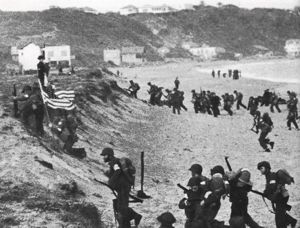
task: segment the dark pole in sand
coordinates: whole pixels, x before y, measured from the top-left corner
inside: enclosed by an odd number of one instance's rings
[[[141,192],[143,192],[144,177],[144,151],[142,151],[141,154]]]
[[[144,180],[144,153],[142,150],[141,155],[141,191],[140,189],[137,193],[137,196],[144,199],[150,198],[150,196],[146,195],[143,190]]]

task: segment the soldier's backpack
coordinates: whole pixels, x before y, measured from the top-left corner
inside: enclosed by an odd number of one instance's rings
[[[292,185],[290,184],[294,183],[294,179],[289,173],[286,169],[279,169],[276,173],[277,183],[283,185],[287,184],[288,185]]]
[[[120,158],[119,160],[121,168],[122,171],[129,183],[133,186],[135,182],[135,179],[136,169],[133,164],[131,160],[129,158],[123,157],[124,158]]]

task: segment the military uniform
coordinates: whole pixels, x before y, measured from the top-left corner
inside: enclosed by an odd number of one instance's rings
[[[291,92],[290,98],[287,103],[288,112],[287,121],[287,125],[289,130],[291,130],[291,124],[292,122],[296,129],[299,129],[298,125],[296,121],[296,120],[298,116],[298,112],[297,107],[298,99],[297,99],[295,94],[294,97],[292,93]]]
[[[240,169],[237,173],[235,173],[228,178],[230,186],[230,202],[232,203],[231,208],[231,214],[229,218],[234,219],[238,217],[242,217],[243,219],[242,227],[246,224],[251,228],[261,228],[252,218],[249,214],[248,211],[248,206],[249,202],[248,197],[248,193],[252,188],[252,184],[250,181],[250,173],[248,170],[244,169]]]
[[[287,213],[287,203],[289,199],[289,195],[287,190],[285,188],[284,184],[279,183],[278,181],[277,174],[273,172],[271,172],[271,167],[269,163],[265,161],[258,163],[258,168],[260,171],[261,167],[265,167],[265,172],[264,174],[266,178],[266,186],[264,192],[265,197],[266,197],[270,200],[271,200],[275,213],[275,219],[276,227],[279,228],[287,228],[288,224],[292,226],[292,228],[296,226],[297,220],[295,219]]]
[[[237,106],[236,107],[238,111],[240,108],[241,105],[244,109],[247,109],[247,107],[242,103],[243,95],[241,92],[234,91],[234,92],[236,95]]]
[[[273,123],[271,119],[268,114],[269,113],[264,113],[264,114],[261,121],[258,124],[258,128],[261,129],[261,133],[259,138],[259,142],[262,147],[266,152],[270,152],[270,150],[268,147],[269,144],[271,147],[272,150],[274,146],[274,142],[267,138],[268,133],[270,133],[273,127]]]
[[[44,57],[43,56],[39,56],[38,59],[41,61],[37,64],[38,76],[38,77],[40,81],[42,86],[44,87],[46,86],[45,83],[45,77],[46,77],[45,75],[47,70],[45,65],[43,61],[44,59]]]
[[[140,214],[136,213],[133,209],[129,207],[129,194],[131,189],[131,185],[123,172],[121,168],[120,160],[114,157],[112,148],[104,148],[101,154],[103,156],[109,156],[109,160],[108,162],[109,166],[109,170],[105,174],[109,179],[108,183],[117,193],[117,199],[114,200],[114,208],[117,213],[117,219],[119,224],[119,228],[131,228],[130,221],[134,219],[137,226],[138,225],[142,217]]]

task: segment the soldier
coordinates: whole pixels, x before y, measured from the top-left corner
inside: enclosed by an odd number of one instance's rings
[[[258,127],[261,131],[260,137],[259,138],[259,142],[262,147],[265,151],[266,152],[270,152],[270,150],[267,145],[269,144],[271,147],[272,150],[273,148],[275,143],[272,141],[269,140],[271,139],[266,138],[267,136],[271,131],[274,126],[273,127],[273,123],[268,113],[266,113],[268,112],[264,113],[262,117],[260,122],[258,123]]]
[[[32,115],[36,116],[35,117],[35,124],[36,132],[39,136],[43,136],[44,132],[43,124],[44,114],[44,110],[42,97],[41,97],[39,85],[36,83],[31,87],[26,85],[23,89],[24,93],[22,96],[18,97],[14,97],[14,100],[19,101],[24,101],[24,103],[21,109],[20,110],[25,126],[29,126],[30,125],[29,121],[29,117]]]
[[[174,89],[173,91],[174,91],[171,96],[172,105],[173,109],[173,112],[175,115],[177,110],[177,114],[180,115],[180,110],[182,97],[181,99],[179,91],[175,88]]]
[[[238,111],[240,106],[241,106],[245,109],[247,109],[247,107],[242,103],[243,95],[241,92],[237,92],[235,89],[234,94],[236,95],[236,99],[235,99],[237,102],[237,109]]]
[[[196,114],[197,113],[200,111],[200,101],[199,94],[196,93],[195,90],[190,91],[192,92],[192,102],[194,106],[194,110]]]
[[[183,91],[179,91],[180,99],[180,107],[182,107],[186,112],[187,110],[187,109],[185,105],[183,104],[184,98],[184,92]]]
[[[130,95],[135,98],[137,98],[137,93],[140,88],[139,84],[138,83],[134,83],[133,80],[130,80],[130,85],[128,89],[129,92],[130,90]]]
[[[228,71],[228,77],[230,78],[232,75],[232,70],[230,68]]]
[[[206,181],[206,186],[207,188],[203,199],[200,204],[200,207],[197,208],[195,219],[196,221],[199,220],[203,221],[203,222],[207,228],[211,228],[215,227],[214,223],[222,223],[216,221],[215,218],[220,208],[221,204],[221,198],[225,193],[226,195],[225,183],[223,179],[223,175],[220,173],[214,173],[211,178],[210,180]],[[219,167],[217,167],[213,169],[215,170]]]
[[[44,56],[40,55],[38,58],[39,62],[37,65],[38,75],[38,77],[42,86],[45,87],[46,85],[45,86],[45,81],[46,67],[44,63]]]
[[[217,72],[218,78],[220,78],[221,72],[219,69]]]
[[[237,218],[242,218],[243,222],[240,222],[241,227],[245,227],[245,223],[246,224],[251,228],[263,228],[257,224],[248,213],[248,203],[249,205],[248,194],[249,192],[252,188],[252,183],[250,180],[251,174],[248,169],[243,168],[241,169],[240,169],[236,172],[228,172],[227,177],[228,175],[228,179],[230,186],[230,202],[232,203],[231,207],[231,211],[230,220],[233,221],[237,220]]]
[[[180,209],[185,209],[185,213],[187,217],[187,220],[185,226],[187,228],[189,228],[192,224],[195,219],[195,214],[198,209],[199,206],[200,208],[200,202],[203,200],[206,189],[206,181],[208,181],[208,177],[202,176],[202,166],[199,164],[194,164],[190,167],[191,175],[192,176],[189,180],[187,186],[189,187],[189,191],[187,193],[188,198],[187,199],[185,198],[180,201],[179,206]]]
[[[298,124],[297,124],[296,120],[298,116],[298,112],[297,107],[298,100],[295,93],[294,92],[290,92],[288,91],[289,96],[289,100],[287,102],[288,113],[287,120],[287,125],[289,130],[291,130],[291,123],[293,123],[296,129],[299,130]]]
[[[173,214],[169,212],[164,212],[166,213],[162,213],[159,217],[158,215],[157,219],[161,224],[162,225],[158,228],[174,228],[172,224],[176,222],[176,220]]]
[[[150,90],[149,88],[148,92],[150,95],[150,104],[154,105],[155,103],[155,95],[158,88],[156,85],[152,84],[150,83],[152,82],[148,82],[149,87],[150,85]]]
[[[255,132],[257,134],[259,133],[259,124],[261,120],[261,115],[260,111],[257,110],[253,116],[254,117],[253,120],[253,125],[251,129],[250,130]],[[255,131],[254,130],[255,127]]]
[[[255,114],[258,109],[258,105],[259,105],[258,99],[253,97],[252,95],[249,99],[247,110],[250,110],[250,114],[253,116],[255,116]]]
[[[262,101],[261,106],[266,105],[264,106],[269,106],[271,98],[271,91],[270,93],[269,89],[266,89],[264,92],[263,96],[262,97]]]
[[[114,208],[116,212],[117,216],[116,215],[119,224],[119,228],[131,228],[130,221],[134,219],[136,227],[138,226],[142,218],[142,216],[134,211],[133,209],[129,207],[129,196],[130,190],[134,180],[132,175],[126,171],[122,169],[122,166],[120,160],[114,156],[114,151],[110,148],[104,148],[101,154],[104,158],[104,162],[109,164],[110,169],[104,173],[109,179],[108,183],[112,189],[114,189],[117,193],[117,198],[114,204]]]
[[[275,107],[280,114],[281,111],[279,107],[279,99],[278,95],[274,92],[270,94],[272,95],[271,96],[270,103],[271,103],[270,110],[273,114],[274,110],[274,105]]]
[[[266,176],[266,187],[264,191],[264,194],[266,198],[270,199],[275,210],[275,219],[276,227],[279,228],[287,228],[288,225],[291,225],[292,228],[296,227],[297,220],[288,214],[287,213],[287,203],[289,199],[289,194],[285,187],[285,184],[279,182],[280,179],[278,173],[271,172],[271,168],[270,163],[266,161],[261,161],[263,162],[258,163],[257,167],[260,171],[262,175]]]
[[[227,111],[230,116],[234,115],[233,114],[232,109],[231,111],[232,103],[231,101],[228,93],[225,93],[225,95],[222,95],[224,106],[225,107],[223,107],[225,111]]]
[[[213,69],[211,74],[214,79],[215,77],[215,71]]]
[[[219,97],[213,92],[210,99],[211,104],[214,117],[218,117],[219,114],[220,116],[220,112],[218,107],[220,104],[220,97]]]
[[[175,87],[178,91],[179,87],[180,82],[177,76],[174,82],[175,86]]]

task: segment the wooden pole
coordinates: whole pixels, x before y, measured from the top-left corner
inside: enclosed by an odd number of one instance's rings
[[[143,193],[144,178],[144,153],[142,150],[141,155],[141,190]]]
[[[45,102],[43,94],[43,90],[40,80],[38,79],[39,86],[41,91],[41,96],[43,101],[44,107],[46,114],[48,124],[51,123],[49,116],[48,109],[47,111],[47,106]]]

